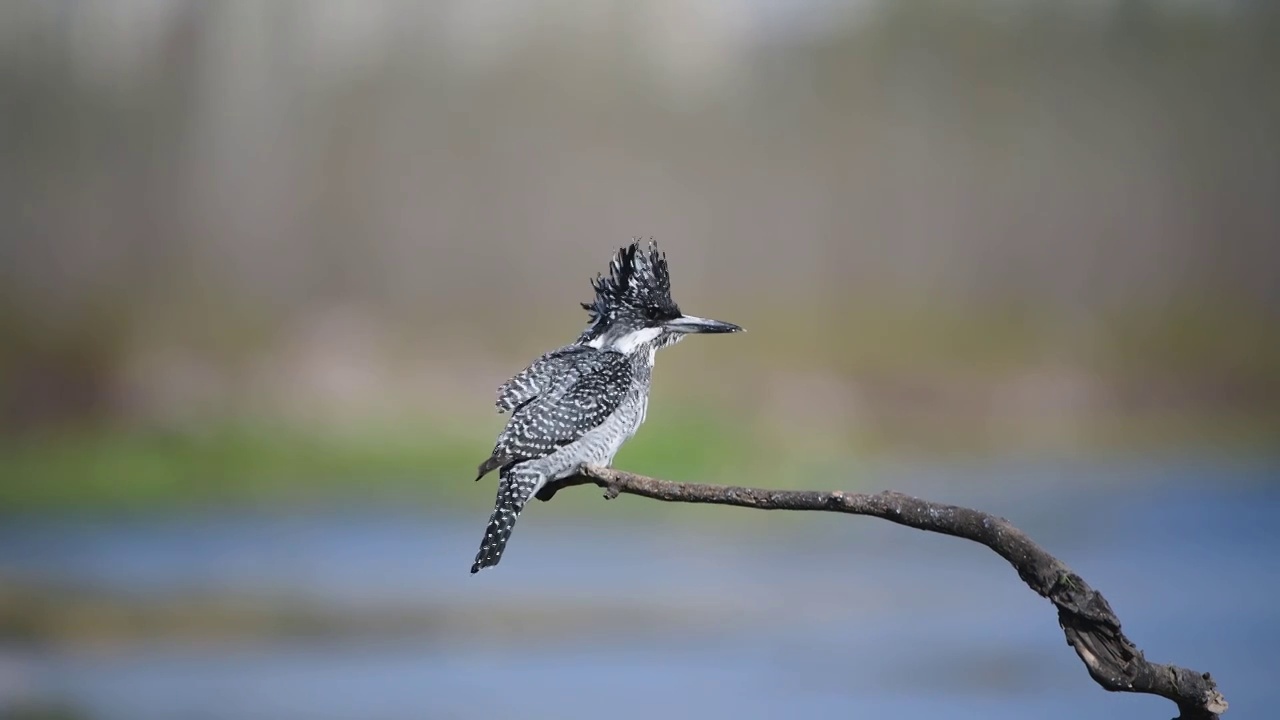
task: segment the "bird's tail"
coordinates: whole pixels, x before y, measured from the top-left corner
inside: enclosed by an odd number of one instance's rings
[[[494,566],[498,564],[518,517],[527,502],[545,484],[546,479],[542,474],[516,468],[501,472],[495,506],[488,523],[481,545],[471,569],[473,574],[486,567]]]

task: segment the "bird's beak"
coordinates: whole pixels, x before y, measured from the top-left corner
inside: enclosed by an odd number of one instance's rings
[[[665,327],[673,332],[684,333],[695,333],[718,334],[739,332],[744,330],[739,326],[731,323],[688,315],[685,315],[666,322]]]

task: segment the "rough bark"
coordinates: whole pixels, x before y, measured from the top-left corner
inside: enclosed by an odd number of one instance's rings
[[[608,468],[587,467],[582,474],[549,484],[537,496],[549,501],[560,488],[591,483],[605,489],[607,498],[630,494],[666,502],[707,503],[765,510],[823,511],[872,516],[915,529],[968,539],[986,546],[1009,562],[1029,588],[1055,605],[1061,629],[1094,680],[1106,690],[1159,695],[1173,701],[1180,711],[1177,720],[1215,720],[1229,707],[1209,674],[1171,665],[1148,662],[1139,648],[1123,634],[1120,622],[1103,596],[1006,519],[973,509],[931,502],[895,492],[866,494],[837,491],[788,491],[666,481]]]

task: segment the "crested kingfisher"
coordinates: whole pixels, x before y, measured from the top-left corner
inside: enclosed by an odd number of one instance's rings
[[[618,251],[611,262],[608,276],[599,275],[593,280],[594,300],[581,306],[590,314],[589,324],[574,343],[544,354],[498,388],[496,404],[499,412],[511,414],[490,455],[478,468],[477,480],[496,469],[499,475],[496,502],[470,573],[499,563],[516,521],[528,501],[549,482],[575,475],[583,465],[609,465],[624,442],[634,434],[645,419],[656,351],[695,333],[731,333],[743,330],[735,324],[684,314],[672,298],[668,262],[652,240],[644,250],[634,241]]]

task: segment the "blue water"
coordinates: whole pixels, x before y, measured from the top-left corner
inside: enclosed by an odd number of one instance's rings
[[[209,594],[294,600],[369,615],[409,608],[440,610],[442,625],[400,636],[352,635],[301,640],[143,641],[81,646],[0,642],[0,717],[7,701],[60,701],[94,718],[284,719],[774,717],[985,718],[1173,717],[1175,707],[1159,697],[1108,694],[1093,683],[1061,635],[1052,606],[1029,591],[1001,559],[980,546],[871,519],[808,514],[754,513],[745,527],[721,525],[730,509],[688,508],[644,522],[619,507],[635,498],[600,504],[589,513],[552,514],[536,505],[526,514],[502,566],[473,577],[467,572],[485,513],[478,497],[475,513],[447,517],[371,509],[293,516],[217,513],[164,518],[7,520],[0,529],[0,578],[64,583],[125,598]],[[1280,523],[1280,475],[1273,464],[1183,460],[1179,462],[914,468],[885,476],[884,486],[990,510],[1013,520],[1107,596],[1132,639],[1153,659],[1213,672],[1231,706],[1228,718],[1273,717],[1280,666]]]

